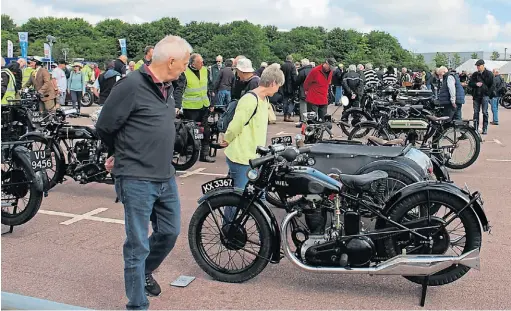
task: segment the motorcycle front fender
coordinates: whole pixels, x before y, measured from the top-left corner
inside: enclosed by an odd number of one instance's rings
[[[447,169],[435,156],[431,156],[430,158],[433,165],[433,172],[437,180],[444,181],[450,181],[450,177],[449,173]]]
[[[471,205],[467,208],[471,208],[477,217],[484,232],[489,231],[490,227],[487,217],[482,206],[482,200],[474,200],[474,196],[477,195],[476,192],[471,194],[464,190],[458,187],[452,182],[424,181],[409,185],[401,189],[392,196],[386,203],[386,205],[382,212],[385,216],[397,204],[408,197],[420,191],[439,191],[443,192],[447,195],[455,195],[467,204],[473,201]],[[377,227],[384,225],[385,221],[382,219],[378,219],[376,226]]]
[[[31,131],[26,133],[19,138],[19,140],[23,140],[30,136],[36,136],[41,138],[46,144],[48,141],[48,140],[46,136],[42,133],[37,131]]]
[[[271,211],[260,199],[256,199],[251,206],[258,209],[264,217],[269,225],[271,234],[272,234],[271,241],[271,254],[270,263],[276,263],[280,262],[281,256],[280,250],[281,248],[281,236],[280,227],[274,215]],[[198,199],[198,204],[200,205],[206,201],[214,197],[230,196],[234,195],[240,197],[241,200],[247,200],[243,195],[243,191],[235,188],[219,188],[221,189],[214,190],[205,194]]]

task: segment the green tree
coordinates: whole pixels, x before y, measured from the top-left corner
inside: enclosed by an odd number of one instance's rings
[[[434,61],[437,68],[441,66],[447,66],[448,64],[448,57],[445,53],[441,53],[437,52],[435,58],[434,56]]]
[[[462,63],[460,55],[458,53],[454,53],[453,56],[453,62],[454,68],[455,68],[459,67]]]
[[[479,58],[478,54],[474,52],[473,54],[472,52],[471,59],[478,59]]]
[[[499,59],[500,57],[500,53],[497,51],[493,51],[491,56],[491,60],[495,60],[494,61]]]
[[[1,28],[2,32],[7,31],[14,31],[16,27],[16,25],[13,20],[10,16],[5,14],[1,14]]]

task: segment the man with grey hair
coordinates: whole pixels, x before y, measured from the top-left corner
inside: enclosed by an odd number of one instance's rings
[[[285,62],[281,67],[281,69],[284,74],[285,80],[284,84],[282,88],[283,94],[283,106],[284,122],[292,122],[291,116],[295,109],[294,98],[295,86],[297,75],[296,67],[293,62],[293,55],[288,55]]]
[[[438,100],[439,104],[443,106],[443,115],[448,116],[452,119],[461,120],[461,116],[462,106],[465,102],[465,94],[458,75],[451,72],[444,66],[441,66],[438,70],[438,74],[440,82],[439,83],[440,86],[438,94]]]
[[[343,81],[343,87],[345,95],[349,98],[349,105],[345,108],[348,109],[354,107],[360,107],[360,100],[363,94],[364,90],[364,82],[360,75],[357,71],[357,67],[353,64],[349,66],[348,73],[345,74]],[[342,121],[347,121],[346,116]],[[357,123],[357,119],[354,119],[353,122]]]
[[[260,66],[255,72],[256,75],[260,77],[261,77],[262,73],[264,70],[264,69],[268,67],[268,63],[266,62],[262,62]]]
[[[157,269],[173,248],[180,232],[181,218],[179,195],[172,162],[176,130],[174,123],[177,110],[173,96],[172,81],[176,80],[187,67],[192,47],[183,39],[177,36],[167,36],[155,45],[151,65],[142,65],[140,69],[118,81],[107,99],[96,124],[96,130],[101,139],[113,154],[105,163],[105,168],[115,176],[115,188],[117,196],[124,206],[126,239],[123,247],[125,287],[128,300],[127,309],[149,309],[149,301],[145,295],[158,296],[162,290],[151,274]],[[148,238],[150,221],[152,224],[152,234]]]
[[[209,81],[207,68],[204,65],[202,55],[195,53],[190,56],[189,64],[186,69],[181,75],[178,81],[179,86],[174,90],[174,96],[178,107],[182,107],[183,111],[183,115],[185,119],[200,122],[204,127],[204,136],[201,142],[201,147],[199,161],[203,162],[212,163],[216,160],[209,156],[210,152],[210,131],[208,119],[210,112],[214,107],[210,105],[210,101],[208,95],[208,87]]]
[[[305,121],[304,115],[307,111],[307,106],[306,97],[303,85],[307,77],[313,68],[308,59],[305,58],[301,60],[301,67],[298,71],[298,75],[296,81],[296,85],[299,89],[300,109],[300,121],[296,125],[297,129],[301,127],[301,122]]]
[[[209,71],[208,82],[208,89],[211,94],[212,102],[215,106],[217,102],[217,94],[214,93],[214,86],[218,79],[220,71],[224,68],[223,59],[222,55],[218,55],[216,58],[216,63],[210,67]]]

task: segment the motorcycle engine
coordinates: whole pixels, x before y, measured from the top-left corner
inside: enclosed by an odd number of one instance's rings
[[[93,159],[94,153],[94,147],[91,141],[87,140],[77,141],[76,143],[73,150],[78,161],[82,163],[85,162],[91,162],[95,159]]]

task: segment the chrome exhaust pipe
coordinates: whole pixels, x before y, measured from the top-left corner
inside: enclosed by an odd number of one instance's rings
[[[461,264],[479,270],[480,264],[479,249],[475,249],[459,256],[433,255],[399,255],[386,261],[370,267],[364,268],[320,267],[306,265],[297,258],[291,249],[287,237],[287,232],[289,221],[299,213],[295,211],[286,216],[282,223],[282,244],[285,256],[296,266],[301,269],[309,272],[324,273],[353,274],[388,275],[421,276],[431,275],[449,267],[454,264]]]

